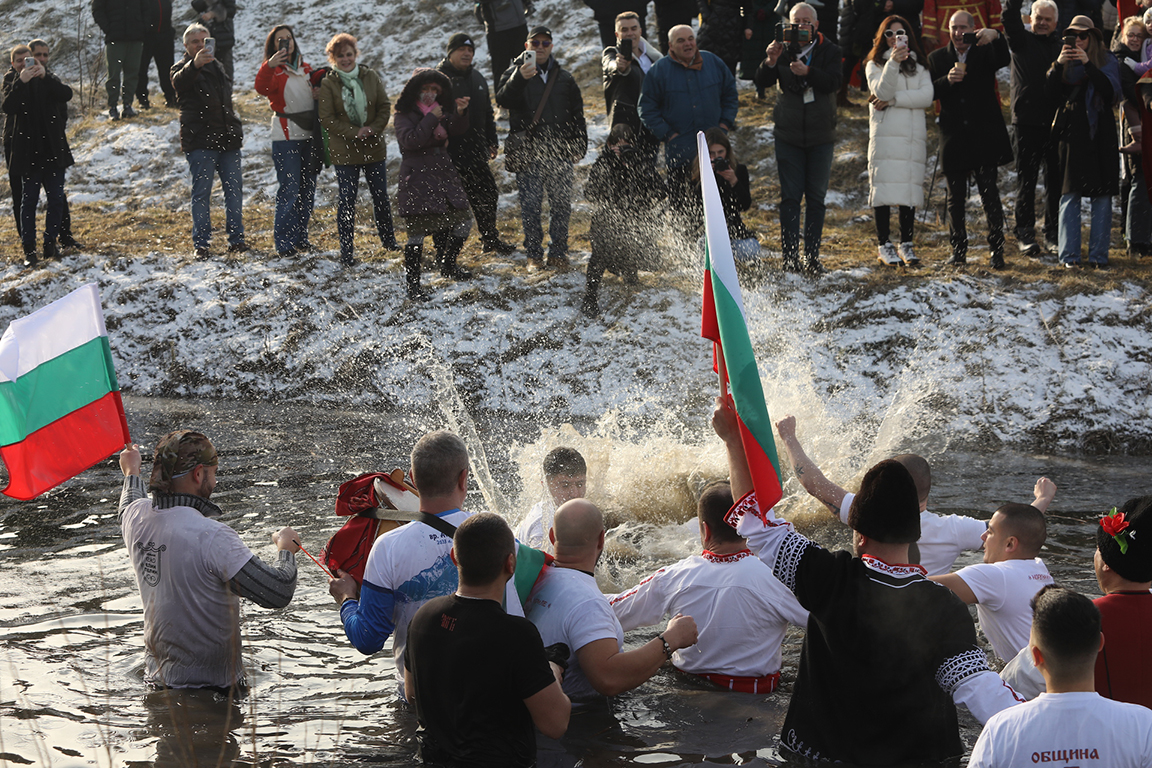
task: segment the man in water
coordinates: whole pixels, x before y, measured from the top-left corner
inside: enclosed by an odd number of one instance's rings
[[[784,750],[812,759],[874,765],[943,761],[963,754],[955,706],[963,703],[980,722],[1020,701],[988,666],[984,651],[978,646],[969,612],[958,598],[927,580],[921,567],[907,564],[909,545],[920,537],[918,493],[911,475],[898,461],[882,461],[867,472],[849,513],[855,553],[830,552],[795,532],[791,524],[758,506],[732,403],[718,399],[712,425],[727,447],[733,496],[740,499],[727,518],[810,614],[793,693],[781,733]]]
[[[198,431],[178,430],[165,435],[156,446],[149,487],[151,498],[145,496],[139,449],[130,443],[120,455],[120,465],[125,476],[118,512],[124,540],[130,555],[144,606],[145,681],[166,688],[210,688],[223,692],[244,685],[239,624],[239,597],[244,597],[263,607],[282,608],[290,602],[296,585],[297,573],[294,554],[299,548],[299,535],[289,526],[271,536],[279,552],[276,566],[269,566],[251,552],[232,528],[214,519],[222,513],[209,499],[215,488],[218,454],[210,440]]]
[[[602,514],[595,505],[583,498],[565,502],[557,511],[548,537],[555,549],[555,560],[544,570],[528,598],[525,614],[539,630],[545,646],[564,642],[572,653],[563,684],[564,691],[576,704],[593,702],[635,688],[650,678],[675,652],[693,645],[697,639],[696,625],[691,617],[678,615],[670,621],[664,633],[638,648],[623,652],[623,630],[607,600],[598,587],[593,572],[604,546],[605,532]]]
[[[698,675],[723,688],[740,692],[764,694],[775,690],[780,681],[781,645],[789,623],[802,628],[807,625],[808,614],[765,564],[747,549],[747,542],[724,518],[733,505],[731,486],[725,481],[706,486],[697,505],[703,552],[662,569],[641,581],[637,586],[610,599],[611,606],[625,631],[659,622],[667,615],[683,614],[701,618],[698,643],[673,655],[672,663],[678,670]]]
[[[567,501],[585,496],[587,484],[587,467],[583,456],[575,449],[567,447],[557,447],[548,453],[543,462],[544,482],[548,497],[534,505],[516,529],[516,538],[523,543],[538,549],[552,549],[546,535],[552,526],[555,510]]]
[[[549,662],[538,631],[527,619],[506,614],[501,606],[507,584],[516,572],[516,542],[506,522],[497,515],[482,512],[463,521],[454,535],[451,557],[458,570],[458,586],[454,594],[427,601],[411,620],[404,660],[406,698],[414,704],[419,722],[420,755],[428,765],[485,765],[529,768],[536,765],[536,728],[550,738],[559,739],[567,729],[572,704],[560,687],[562,668]]]
[[[1108,700],[1094,690],[1094,669],[1106,639],[1101,632],[1101,614],[1089,599],[1065,588],[1049,585],[1036,594],[1028,651],[1046,681],[1048,691],[1033,701],[1002,712],[989,719],[973,750],[968,768],[1004,768],[1039,763],[1117,768],[1145,768],[1152,764],[1152,711],[1142,706]]]

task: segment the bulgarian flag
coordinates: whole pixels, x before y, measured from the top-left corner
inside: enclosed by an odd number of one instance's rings
[[[12,322],[0,339],[0,455],[9,472],[9,485],[1,492],[16,499],[29,500],[100,462],[131,441],[113,365],[97,285],[88,284],[28,316]]]
[[[760,508],[769,511],[783,496],[773,431],[747,326],[746,316],[723,208],[710,162],[708,147],[703,133],[698,133],[698,149],[706,233],[706,245],[701,336],[713,341],[714,369],[719,375],[723,394],[730,392],[738,418],[740,433]]]

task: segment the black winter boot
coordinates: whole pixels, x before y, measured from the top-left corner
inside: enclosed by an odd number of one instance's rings
[[[464,245],[465,239],[450,235],[445,237],[445,241],[442,253],[440,272],[442,276],[457,280],[470,280],[473,276],[472,272],[458,265],[457,259]]]
[[[427,301],[430,297],[420,284],[421,274],[421,262],[422,246],[418,244],[407,244],[404,249],[404,262],[407,287],[407,295],[410,300],[417,301]]]

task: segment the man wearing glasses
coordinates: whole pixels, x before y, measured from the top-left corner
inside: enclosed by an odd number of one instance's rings
[[[240,651],[239,596],[266,608],[284,608],[293,597],[297,576],[294,554],[299,548],[299,535],[289,526],[272,535],[279,554],[276,564],[270,567],[248,549],[234,529],[214,519],[222,510],[208,499],[216,487],[217,451],[205,434],[181,429],[164,436],[156,446],[147,498],[141,474],[141,456],[137,446],[130,443],[120,455],[120,465],[125,477],[117,514],[141,594],[144,610],[145,681],[160,688],[205,688],[227,695],[231,689],[245,687]]]

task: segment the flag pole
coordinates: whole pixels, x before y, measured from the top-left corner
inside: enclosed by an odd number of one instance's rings
[[[719,342],[714,342],[714,354],[716,359],[721,395],[726,402],[729,396],[728,387],[728,378],[722,348]]]

